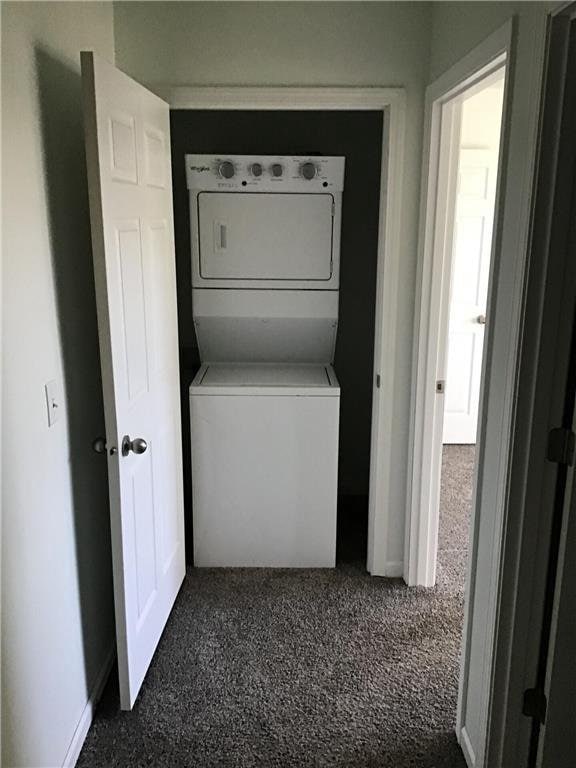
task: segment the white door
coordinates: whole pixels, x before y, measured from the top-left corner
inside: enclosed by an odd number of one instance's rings
[[[492,149],[461,149],[459,156],[458,180],[454,229],[449,325],[448,356],[446,376],[443,434],[443,443],[474,444],[476,439],[488,280],[489,275],[498,157],[498,148]]]
[[[118,662],[122,709],[132,708],[184,576],[185,568],[175,270],[168,105],[111,65],[88,52],[81,54],[92,237],[106,426]]]

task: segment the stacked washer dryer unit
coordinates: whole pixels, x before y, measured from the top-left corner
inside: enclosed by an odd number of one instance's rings
[[[340,389],[332,367],[338,322],[340,231],[344,167],[343,157],[295,157],[186,155],[186,173],[190,198],[193,316],[202,365],[190,388],[194,562],[199,566],[331,567],[335,566],[339,406]]]

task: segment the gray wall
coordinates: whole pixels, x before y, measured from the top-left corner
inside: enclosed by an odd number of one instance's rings
[[[433,82],[437,78],[489,35],[513,16],[517,18],[522,31],[522,48],[530,38],[533,46],[537,40],[534,38],[536,26],[542,23],[545,12],[559,3],[549,2],[511,2],[505,0],[490,2],[443,2],[433,3],[433,19],[431,33],[429,82]],[[520,82],[525,79],[520,72]]]
[[[428,78],[429,43],[432,3],[335,3],[253,2],[191,3],[115,2],[114,7],[117,66],[151,88],[169,85],[203,85],[402,86],[407,90],[406,153],[403,197],[402,250],[399,277],[399,316],[396,360],[388,361],[398,371],[395,416],[390,439],[394,447],[393,489],[394,519],[390,529],[388,560],[399,562],[403,559],[404,520],[410,381],[421,147],[423,95]]]
[[[113,61],[113,14],[109,3],[7,3],[2,3],[2,109],[3,405],[2,676],[2,766],[55,766],[62,765],[91,690],[113,645],[113,626],[106,463],[90,451],[91,438],[104,432],[91,256],[80,90],[79,51],[89,47]],[[60,421],[48,429],[44,383],[55,378],[63,392]]]

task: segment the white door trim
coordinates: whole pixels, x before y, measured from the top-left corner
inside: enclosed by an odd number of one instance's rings
[[[435,582],[437,543],[439,488],[441,453],[443,397],[437,395],[435,388],[438,373],[443,367],[446,351],[450,265],[444,257],[447,252],[449,206],[437,206],[437,192],[446,170],[440,163],[441,116],[443,106],[502,67],[509,54],[513,26],[510,20],[431,85],[426,92],[419,243],[418,255],[413,378],[408,478],[404,565],[404,579],[408,585],[433,586]],[[490,355],[490,335],[487,334],[484,360]],[[499,160],[500,170],[505,162],[504,147]],[[495,285],[491,275],[489,294],[493,293]],[[493,243],[499,240],[495,226]],[[482,438],[481,424],[479,424],[479,442]],[[480,403],[485,398],[481,386]]]
[[[510,20],[428,88],[426,98],[420,229],[417,280],[414,362],[407,497],[408,511],[406,522],[404,578],[409,585],[433,586],[435,581],[442,443],[443,397],[436,394],[436,383],[445,361],[447,338],[447,307],[449,299],[449,269],[445,231],[449,216],[436,205],[441,168],[439,164],[442,107],[453,98],[489,76],[511,59],[512,25]],[[492,637],[496,619],[501,540],[508,471],[508,454],[504,439],[501,452],[493,454],[499,470],[492,474],[500,503],[493,510],[481,533],[479,527],[483,485],[488,402],[488,382],[494,382],[490,363],[494,355],[496,292],[499,282],[499,253],[502,237],[502,170],[507,164],[507,141],[510,106],[510,73],[506,70],[501,139],[487,307],[488,320],[481,377],[477,459],[474,486],[470,549],[468,562],[456,734],[469,768],[484,765],[485,733],[488,719],[492,657]],[[507,343],[504,355],[506,363],[499,373],[499,382],[507,407],[500,424],[501,434],[507,433],[511,425],[513,395],[516,385],[515,364],[519,334],[522,293],[521,289],[513,295],[513,320],[500,340]],[[468,718],[468,682],[472,671],[476,676],[479,725],[470,733]],[[480,556],[484,557],[482,575],[486,593],[482,598],[486,624],[477,627],[476,582]],[[472,638],[476,638],[476,655],[472,658]],[[479,670],[478,649],[481,645],[482,662]],[[444,228],[444,234],[438,238],[438,227]]]
[[[509,500],[512,436],[516,421],[516,401],[520,347],[525,308],[524,286],[531,230],[531,209],[538,138],[538,119],[546,37],[546,12],[543,8],[528,37],[531,48],[527,50],[527,32],[522,30],[523,46],[517,52],[513,44],[515,27],[512,20],[498,30],[434,84],[428,94],[425,142],[429,141],[434,126],[432,105],[439,97],[457,94],[463,82],[482,73],[482,68],[505,53],[508,64],[505,85],[501,148],[499,163],[499,188],[496,198],[491,274],[488,295],[488,318],[482,379],[478,458],[474,495],[475,514],[472,521],[456,734],[470,768],[486,766],[488,737],[497,721],[493,708],[494,699],[507,699],[507,680],[494,676],[495,660],[505,642],[501,637],[501,624],[507,625],[509,618],[500,608],[502,596],[509,588],[502,573],[509,567],[509,553],[504,551],[504,534],[509,539]],[[426,577],[418,572],[418,525],[423,514],[411,485],[422,456],[413,450],[422,440],[423,387],[422,350],[421,346],[415,350],[415,368],[420,378],[412,393],[419,409],[411,434],[411,457],[413,461],[409,484],[411,511],[407,556],[412,558],[410,578]],[[426,207],[430,192],[430,152],[427,146],[424,161],[421,231],[418,278],[420,293],[417,299],[416,338],[421,340],[420,327],[426,327],[426,318],[419,314],[427,311],[430,282],[424,270],[425,262]],[[515,109],[512,114],[512,87]],[[516,77],[522,66],[522,78]],[[471,672],[475,678],[469,686]]]
[[[337,111],[360,110],[381,111],[388,131],[383,131],[378,240],[372,421],[367,567],[370,574],[382,576],[402,576],[402,563],[389,561],[387,549],[388,531],[394,500],[390,492],[390,482],[394,443],[392,439],[395,380],[395,366],[382,364],[395,358],[397,319],[397,290],[401,240],[404,134],[406,103],[404,88],[356,87],[167,87],[154,88],[174,109],[246,110],[332,110]],[[380,388],[376,387],[376,376],[380,379]]]
[[[566,116],[570,100],[567,79],[572,63],[568,51],[576,20],[576,3],[563,3],[542,17],[542,25],[532,53],[533,77],[524,84],[524,99],[534,116],[530,130],[530,146],[517,148],[517,171],[523,170],[529,160],[533,181],[530,237],[525,280],[524,317],[521,354],[517,365],[518,387],[514,405],[516,412],[511,454],[505,546],[500,576],[498,616],[493,668],[486,763],[490,765],[527,764],[530,747],[531,720],[522,714],[523,691],[537,685],[545,596],[558,465],[547,460],[548,430],[565,425],[565,400],[574,307],[574,269],[572,252],[564,244],[572,213],[567,204],[573,185],[570,122]],[[547,725],[554,724],[554,712],[547,712]],[[531,157],[532,142],[536,149],[536,170]],[[535,80],[536,73],[544,73],[544,83]]]

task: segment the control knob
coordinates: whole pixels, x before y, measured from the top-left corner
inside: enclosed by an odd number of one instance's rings
[[[235,169],[233,163],[230,161],[225,161],[220,164],[218,170],[221,177],[227,179],[229,179],[233,177],[235,173]]]
[[[252,174],[255,178],[258,178],[262,176],[263,170],[262,164],[256,162],[251,165],[250,169]]]
[[[280,178],[283,174],[283,166],[279,163],[276,163],[272,164],[271,169],[272,176],[276,178]]]
[[[307,180],[312,180],[316,176],[317,170],[315,164],[311,162],[304,162],[300,167],[300,173],[303,178]]]

